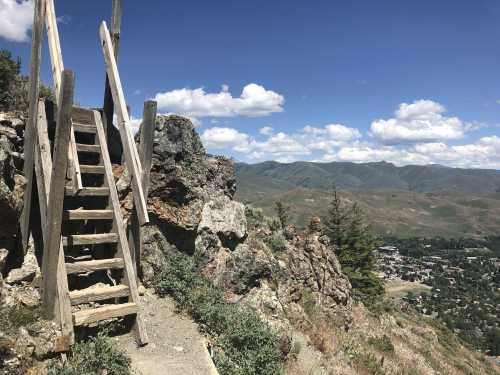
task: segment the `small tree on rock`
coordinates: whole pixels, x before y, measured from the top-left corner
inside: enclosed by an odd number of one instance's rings
[[[370,232],[369,228],[364,222],[362,212],[357,203],[348,206],[342,202],[335,187],[333,187],[331,195],[330,207],[327,216],[324,220],[326,227],[326,232],[329,237],[332,244],[335,245],[338,259],[342,266],[343,271],[349,279],[353,288],[354,296],[358,299],[366,303],[370,304],[374,302],[382,295],[384,291],[382,282],[378,276],[374,273],[375,263],[374,251],[377,246],[377,242]]]

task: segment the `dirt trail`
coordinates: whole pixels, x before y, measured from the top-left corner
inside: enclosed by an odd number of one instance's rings
[[[206,348],[205,339],[199,332],[195,323],[187,317],[176,314],[174,302],[169,298],[159,298],[147,290],[145,295],[141,297],[141,301],[149,339],[149,344],[141,349],[136,344],[132,333],[117,338],[120,346],[130,356],[135,374],[140,375],[214,375],[218,374]]]

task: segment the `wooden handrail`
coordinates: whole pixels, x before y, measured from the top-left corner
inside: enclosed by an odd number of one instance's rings
[[[52,167],[51,149],[48,134],[48,128],[44,102],[40,101],[38,105],[38,114],[35,143],[35,170],[37,178],[39,204],[41,217],[47,217],[49,202],[49,196]],[[63,244],[61,239],[59,246],[59,251],[57,267],[57,282],[56,297],[58,302],[54,312],[55,316],[61,327],[62,335],[69,338],[68,343],[70,346],[74,341],[74,332],[72,323],[71,308],[69,299],[67,278],[65,269]],[[42,236],[45,244],[48,239],[46,231],[47,226],[42,224]]]
[[[65,191],[65,181],[69,147],[74,88],[74,72],[64,70],[62,76],[59,94],[56,132],[54,141],[52,169],[50,179],[50,189],[48,197],[48,206],[44,231],[46,238],[42,263],[43,286],[42,291],[43,303],[50,318],[57,316],[57,307],[61,307],[62,299],[68,291],[61,288],[61,271],[60,266],[62,254],[61,249],[61,232]]]
[[[23,250],[27,249],[30,232],[29,233],[33,182],[34,148],[35,133],[37,125],[38,100],[39,92],[39,80],[44,22],[45,0],[37,0],[35,4],[32,37],[31,55],[30,60],[30,77],[28,98],[29,102],[29,116],[25,131],[24,159],[25,157],[23,172],[27,181],[24,199],[23,210],[20,222]]]
[[[56,15],[54,5],[54,0],[47,0],[46,7],[46,26],[48,38],[48,42],[52,68],[52,72],[54,84],[54,93],[57,101],[58,101],[61,82],[61,76],[64,66],[61,49]],[[72,179],[75,190],[80,191],[83,187],[81,178],[81,174],[73,127],[71,124],[70,135],[70,139],[68,155],[68,177]]]
[[[143,172],[137,150],[130,127],[130,120],[123,91],[114,53],[110,35],[106,24],[103,20],[100,29],[101,44],[106,66],[107,73],[118,120],[118,127],[125,157],[126,165],[131,176],[132,189],[135,205],[138,212],[139,221],[141,225],[149,222],[147,208],[142,181]]]

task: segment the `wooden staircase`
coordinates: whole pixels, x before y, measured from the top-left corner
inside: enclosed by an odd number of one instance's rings
[[[73,327],[86,325],[113,318],[128,316],[134,319],[134,327],[139,343],[143,345],[147,343],[148,339],[140,311],[136,274],[129,247],[105,136],[101,115],[98,111],[73,106],[71,118],[80,122],[72,121],[74,133],[70,139],[75,139],[77,153],[73,157],[72,162],[67,164],[66,182],[62,208],[60,250],[63,262],[57,269],[57,283],[59,291],[57,303],[61,312],[59,318],[69,342],[73,342]],[[42,202],[49,202],[48,192],[51,179],[52,161],[50,150],[54,148],[54,140],[49,140],[45,104],[40,100],[38,107],[38,120],[35,163],[39,194],[46,195],[40,200],[42,217],[47,215],[48,207]],[[76,179],[71,176],[79,168],[81,172],[81,187],[77,186]],[[48,229],[44,230],[44,242],[48,242]]]
[[[62,243],[64,247],[65,265],[69,288],[80,282],[81,275],[100,274],[101,277],[93,278],[101,283],[97,286],[90,281],[87,288],[69,290],[69,299],[72,306],[72,319],[74,326],[94,323],[101,320],[129,315],[135,315],[137,331],[142,344],[146,343],[147,339],[139,309],[139,297],[134,267],[128,244],[105,135],[100,113],[95,110],[73,107],[72,115],[77,154],[73,164],[79,166],[83,184],[80,189],[73,185],[74,180],[66,186],[64,202]],[[107,285],[101,285],[104,278],[108,280]],[[93,277],[85,276],[91,281]]]
[[[149,101],[145,103],[141,136],[141,154],[139,155],[131,130],[129,116],[116,61],[121,13],[121,0],[113,0],[112,35],[103,21],[100,28],[101,45],[107,74],[104,107],[102,111],[74,106],[73,102],[75,82],[74,72],[64,69],[53,0],[35,0],[30,69],[29,116],[25,134],[24,173],[27,180],[22,217],[19,223],[25,250],[32,230],[30,220],[34,180],[37,187],[43,239],[42,298],[48,317],[57,321],[67,344],[74,343],[74,327],[92,324],[113,318],[128,317],[133,323],[139,344],[144,345],[148,340],[141,313],[135,267],[131,253],[140,253],[140,226],[149,222],[146,201],[157,103]],[[109,137],[114,136],[111,130],[114,111],[117,116],[117,123],[126,164],[130,177],[134,205],[128,239],[121,210],[108,149]],[[55,105],[48,119],[45,102],[38,99],[43,27],[46,26],[54,85]]]

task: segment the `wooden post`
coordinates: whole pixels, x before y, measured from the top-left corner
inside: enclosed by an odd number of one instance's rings
[[[142,225],[149,222],[147,208],[141,181],[142,181],[142,170],[137,151],[130,128],[130,119],[127,112],[125,99],[116,63],[111,46],[111,40],[108,29],[105,22],[102,22],[100,29],[101,42],[114,103],[118,119],[119,130],[127,167],[131,177],[133,197],[139,216],[139,220]]]
[[[47,240],[44,249],[42,268],[43,284],[43,300],[48,314],[54,316],[56,300],[58,267],[58,263],[60,255],[61,230],[63,206],[65,193],[65,183],[68,158],[68,150],[70,141],[71,121],[71,115],[73,103],[74,83],[74,73],[66,70],[62,73],[61,88],[58,103],[59,103],[57,117],[53,156],[53,161],[50,185],[49,200],[45,231],[47,236]]]
[[[47,120],[43,100],[38,103],[38,125],[36,132],[35,168],[37,179],[40,213],[42,218],[46,218],[48,210],[48,198],[50,187],[52,168],[51,149],[48,134]],[[74,341],[74,334],[71,311],[71,306],[69,298],[67,276],[65,268],[65,264],[62,241],[60,241],[60,246],[59,257],[57,267],[57,289],[56,291],[57,307],[54,312],[56,320],[60,323],[62,335],[69,338],[68,343],[71,345]],[[48,226],[43,225],[42,232],[44,244],[48,241],[46,230]]]
[[[111,32],[111,38],[113,46],[114,55],[116,62],[118,59],[119,44],[120,38],[122,11],[122,0],[113,0],[112,3]],[[107,134],[107,140],[111,134],[111,128],[113,125],[113,116],[114,110],[113,99],[107,73],[106,75],[106,79],[104,99],[103,110],[103,122],[106,134]],[[108,140],[108,148],[110,144]]]
[[[23,171],[26,179],[26,188],[24,196],[24,201],[23,210],[21,218],[21,231],[23,250],[26,251],[28,243],[29,233],[31,204],[33,187],[34,149],[34,139],[35,129],[37,125],[38,100],[39,92],[39,81],[42,43],[45,13],[45,0],[36,0],[35,6],[32,36],[32,40],[30,64],[30,80],[28,97],[29,103],[29,116],[25,131],[24,158],[25,158]]]
[[[140,136],[140,155],[143,172],[142,182],[145,195],[147,196],[149,188],[150,171],[152,163],[153,143],[154,133],[156,121],[157,107],[157,102],[155,101],[149,100],[144,103],[143,118]]]
[[[150,171],[152,162],[153,142],[156,119],[157,107],[157,102],[149,100],[144,103],[143,118],[141,129],[140,138],[139,153],[143,169],[142,185],[146,201],[147,201],[150,179]],[[132,212],[129,230],[129,245],[134,264],[136,268],[136,275],[139,276],[141,256],[143,252],[143,239],[137,215],[137,212],[134,205],[134,208]]]

